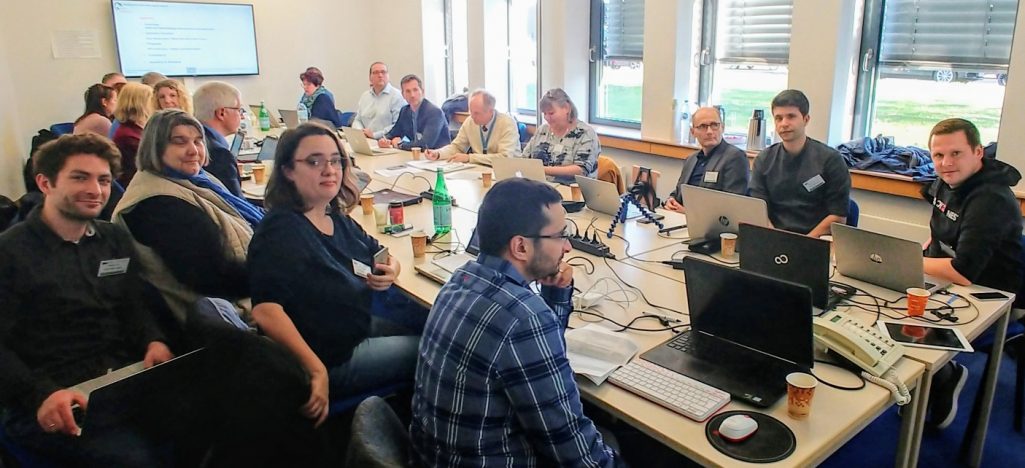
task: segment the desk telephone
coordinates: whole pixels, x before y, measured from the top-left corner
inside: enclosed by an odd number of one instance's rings
[[[898,404],[903,405],[910,401],[910,394],[891,369],[904,354],[903,346],[885,337],[873,327],[864,325],[843,313],[832,311],[813,319],[815,341],[836,353],[865,371],[861,375],[866,379],[889,389],[893,394]]]

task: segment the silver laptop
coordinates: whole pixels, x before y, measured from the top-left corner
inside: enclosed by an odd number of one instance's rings
[[[392,149],[383,149],[370,146],[369,142],[361,130],[348,127],[342,127],[341,129],[353,151],[357,153],[371,156],[389,154],[395,153],[398,150]]]
[[[474,261],[479,253],[479,241],[476,230],[474,230],[464,252],[434,259],[430,262],[422,265],[416,265],[414,268],[418,273],[432,280],[441,284],[447,283],[451,276],[458,268],[471,261]]]
[[[514,157],[496,157],[491,160],[495,179],[500,180],[516,177],[526,178],[543,182],[548,182],[545,175],[543,162],[539,159]]]
[[[278,111],[283,121],[286,128],[291,129],[297,128],[299,125],[298,111],[294,109],[279,109]]]
[[[840,274],[903,293],[910,287],[923,288],[933,291],[949,286],[950,282],[924,275],[922,247],[919,243],[835,223],[832,226],[832,233],[835,244],[836,268]]]
[[[275,116],[270,108],[267,108],[270,120],[271,128],[280,128],[283,126],[279,119]],[[261,105],[250,105],[250,110],[254,116],[258,117],[260,111]]]
[[[616,185],[608,182],[582,176],[576,174],[575,179],[581,190],[585,204],[590,209],[594,211],[614,216],[618,213],[622,202],[622,198],[618,192]],[[627,219],[631,219],[641,216],[641,212],[634,204],[628,204]]]
[[[691,251],[706,253],[718,251],[720,243],[719,236],[725,232],[739,234],[739,225],[744,223],[762,227],[770,227],[767,211],[767,206],[764,200],[685,184],[681,184],[680,189],[687,211],[686,212]]]

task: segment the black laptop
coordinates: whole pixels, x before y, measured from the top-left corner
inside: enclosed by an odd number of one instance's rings
[[[740,269],[808,286],[812,292],[812,303],[815,308],[825,310],[830,308],[829,295],[830,245],[828,241],[786,231],[747,224],[741,224],[739,235],[746,245],[754,245],[758,248],[746,249],[740,256]]]
[[[786,393],[786,375],[792,372],[807,372],[813,365],[811,290],[805,286],[688,257],[683,260],[691,329],[644,353],[643,359],[730,393],[732,397],[759,407],[769,407]]]

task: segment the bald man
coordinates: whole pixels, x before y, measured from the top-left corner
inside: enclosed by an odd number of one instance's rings
[[[724,128],[718,110],[712,107],[701,107],[693,114],[690,132],[702,149],[686,159],[675,189],[665,203],[666,209],[682,213],[686,212],[685,203],[679,186],[685,184],[743,195],[747,195],[750,172],[750,168],[746,154],[736,147],[724,141],[722,136]]]

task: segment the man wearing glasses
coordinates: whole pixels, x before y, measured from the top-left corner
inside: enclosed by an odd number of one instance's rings
[[[686,159],[677,184],[664,205],[666,209],[682,213],[686,213],[685,202],[682,198],[680,186],[685,184],[743,195],[747,194],[750,169],[746,153],[722,139],[723,126],[718,109],[711,107],[701,107],[692,116],[691,134],[701,146],[701,150]]]
[[[381,139],[392,129],[399,117],[401,110],[406,104],[401,92],[390,84],[388,66],[382,62],[374,62],[370,67],[369,73],[370,89],[366,90],[359,98],[356,115],[352,123],[353,128],[362,130],[367,139]]]
[[[547,184],[522,178],[513,178],[497,183],[486,195],[480,207],[477,228],[481,251],[477,259],[456,270],[439,294],[430,313],[420,344],[412,409],[411,437],[418,460],[426,466],[573,466],[608,467],[617,465],[620,455],[606,445],[593,422],[584,414],[573,373],[567,360],[564,333],[572,307],[572,268],[562,260],[571,247],[566,234],[567,221],[560,194]],[[540,284],[540,294],[534,293],[535,282]]]
[[[241,185],[237,167],[237,159],[232,153],[225,135],[234,134],[238,131],[245,112],[242,102],[240,91],[232,85],[224,82],[213,81],[204,84],[197,89],[193,96],[195,116],[203,124],[207,145],[208,164],[205,170],[214,176],[235,196],[242,197]]]

